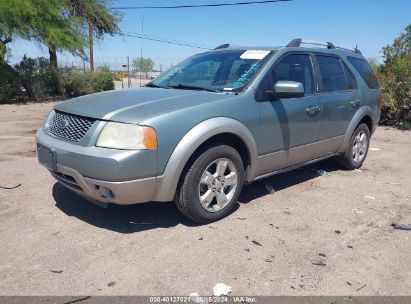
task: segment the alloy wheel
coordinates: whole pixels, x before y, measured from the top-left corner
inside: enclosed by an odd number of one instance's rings
[[[226,158],[220,158],[215,160],[207,166],[200,179],[198,190],[199,199],[202,207],[209,212],[216,212],[221,210],[229,204],[235,194],[238,184],[238,176],[237,169],[233,162]]]
[[[361,130],[355,137],[354,139],[353,148],[352,154],[354,162],[359,163],[363,161],[367,152],[368,144],[368,139],[367,135],[365,131]]]

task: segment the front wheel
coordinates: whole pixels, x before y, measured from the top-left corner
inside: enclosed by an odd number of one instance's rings
[[[367,125],[363,123],[364,124],[360,124],[354,132],[351,138],[345,153],[340,159],[340,162],[342,166],[350,170],[352,170],[360,168],[365,160],[368,152],[370,140],[370,132]]]
[[[175,203],[180,211],[186,216],[199,223],[207,223],[219,220],[229,214],[238,198],[244,182],[244,169],[241,157],[235,149],[229,146],[223,145],[218,145],[207,149],[194,160],[186,172],[181,181],[177,190]]]

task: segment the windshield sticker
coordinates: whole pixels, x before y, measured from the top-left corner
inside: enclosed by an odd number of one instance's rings
[[[266,57],[269,53],[271,51],[257,50],[247,50],[239,57],[242,59],[248,59],[261,60]]]
[[[259,63],[255,63],[243,74],[242,74],[238,80],[232,83],[232,87],[233,89],[237,89],[243,86],[244,84],[245,83],[249,81],[251,77],[259,67],[260,65]]]

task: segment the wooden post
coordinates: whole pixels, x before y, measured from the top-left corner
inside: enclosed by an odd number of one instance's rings
[[[94,72],[94,62],[93,45],[93,29],[91,23],[89,23],[89,53],[90,71],[93,72]]]

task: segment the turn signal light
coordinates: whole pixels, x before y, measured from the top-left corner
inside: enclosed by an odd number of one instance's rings
[[[144,145],[146,149],[153,149],[151,150],[157,149],[157,138],[156,133],[154,129],[148,127],[144,127],[143,130],[143,135],[144,133],[143,140],[143,145]]]

